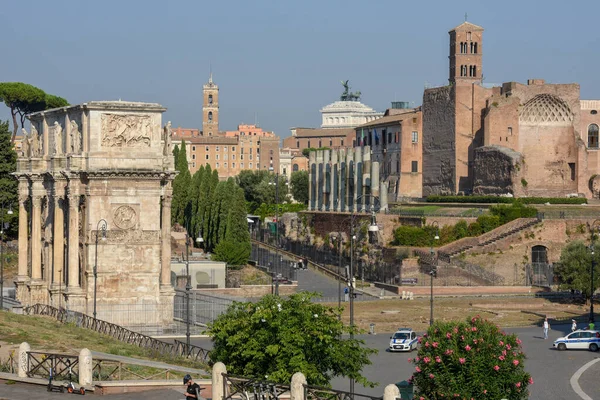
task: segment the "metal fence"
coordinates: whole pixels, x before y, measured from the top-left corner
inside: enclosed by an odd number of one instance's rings
[[[273,277],[277,277],[282,281],[297,281],[297,271],[298,265],[296,260],[290,258],[281,252],[278,256],[274,251],[262,247],[255,243],[252,243],[251,260],[255,261],[258,267],[268,273]]]
[[[192,329],[196,334],[209,323],[213,321],[220,315],[225,313],[229,307],[235,301],[248,301],[244,298],[237,298],[221,296],[217,296],[200,293],[196,291],[190,291],[190,325],[194,328]],[[174,301],[174,319],[177,323],[175,329],[175,333],[183,333],[187,327],[185,323],[187,321],[186,290],[176,289]]]
[[[554,282],[554,265],[546,263],[533,263],[526,265],[526,269],[525,277],[527,286],[535,286],[550,287]]]

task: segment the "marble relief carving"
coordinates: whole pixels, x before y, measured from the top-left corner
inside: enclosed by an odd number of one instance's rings
[[[42,144],[37,130],[35,126],[32,123],[31,128],[30,149],[31,157],[39,157],[41,154],[41,150]]]
[[[102,114],[101,118],[102,146],[107,147],[150,147],[152,134],[152,122],[149,116],[111,114]]]
[[[125,230],[133,228],[137,222],[137,213],[132,207],[127,205],[124,205],[117,208],[114,212],[113,221],[118,228]]]
[[[81,133],[79,130],[79,126],[75,120],[70,120],[70,133],[69,131],[70,138],[70,152],[74,154],[80,153],[81,149]]]
[[[22,128],[22,137],[23,135],[22,144],[22,156],[27,158],[31,157],[30,148],[30,140],[31,140],[28,133],[27,133],[26,129]]]
[[[54,137],[55,150],[55,154],[58,155],[62,155],[63,153],[63,129],[61,125],[56,121],[55,121],[53,126],[52,129]]]

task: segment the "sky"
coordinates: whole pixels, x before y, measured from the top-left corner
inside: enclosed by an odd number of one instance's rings
[[[72,104],[96,100],[118,100],[156,102],[168,108],[163,117],[163,123],[170,120],[174,127],[201,128],[202,88],[212,68],[214,82],[220,86],[220,130],[234,130],[240,123],[254,123],[256,117],[260,126],[283,137],[290,136],[289,127],[320,127],[322,107],[338,99],[343,90],[340,80],[350,80],[351,91],[362,91],[362,102],[382,112],[394,101],[406,101],[415,106],[421,105],[424,86],[447,84],[449,30],[463,22],[467,13],[468,21],[483,27],[483,83],[524,82],[531,78],[542,78],[551,83],[580,83],[582,99],[600,99],[600,1],[514,0],[493,1],[311,0],[196,1],[120,0],[85,1],[57,0],[4,1],[0,2],[0,15],[2,19],[0,81],[22,81],[65,98]],[[0,104],[0,120],[10,119],[8,109]]]

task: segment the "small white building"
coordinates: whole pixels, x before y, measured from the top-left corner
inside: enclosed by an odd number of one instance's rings
[[[337,101],[322,108],[320,111],[322,115],[322,123],[321,127],[325,129],[344,128],[353,128],[384,116],[382,112],[377,112],[372,108],[358,101]]]

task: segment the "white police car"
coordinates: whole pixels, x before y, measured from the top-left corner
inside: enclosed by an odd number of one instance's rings
[[[410,328],[400,328],[390,337],[389,350],[390,352],[399,351],[407,351],[409,352],[417,348],[418,342],[418,338],[415,332]]]
[[[576,349],[588,349],[595,352],[600,348],[600,332],[595,330],[578,330],[569,334],[554,341],[553,347],[559,350]]]

